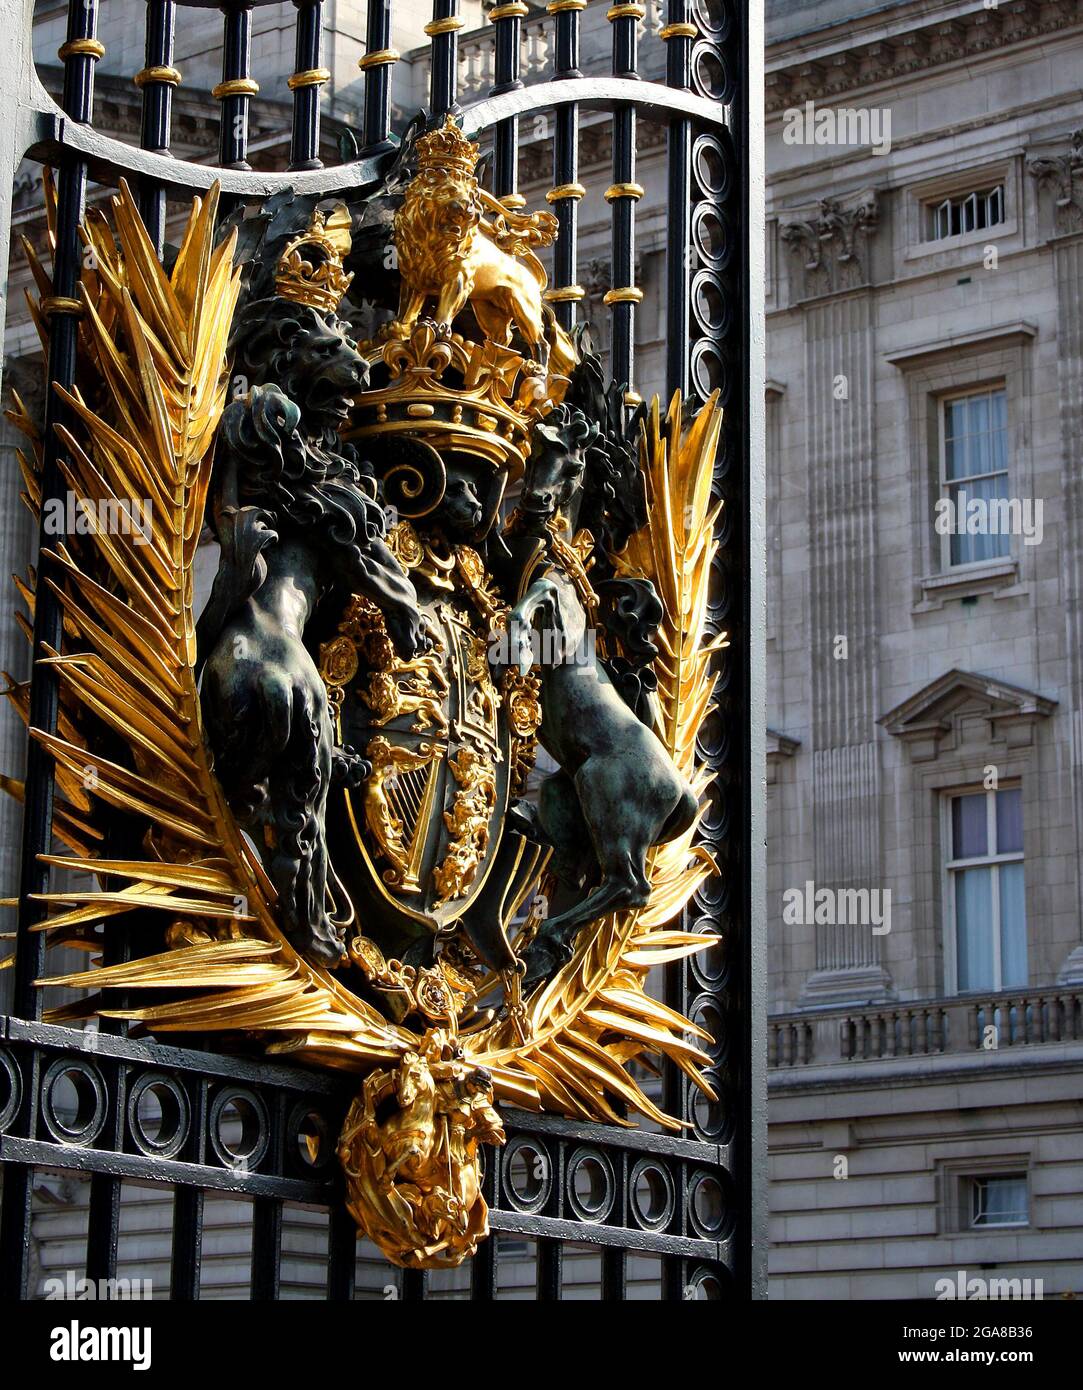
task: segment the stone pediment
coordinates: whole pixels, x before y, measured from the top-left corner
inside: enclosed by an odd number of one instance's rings
[[[1030,746],[1036,722],[1053,713],[1058,703],[1031,691],[988,676],[953,669],[930,683],[877,720],[888,733],[905,741],[913,761],[933,760],[942,750],[979,738],[990,742],[1005,741],[1010,749]]]

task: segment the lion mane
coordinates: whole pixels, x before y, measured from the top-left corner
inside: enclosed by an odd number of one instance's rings
[[[476,179],[459,176],[429,180],[422,176],[410,182],[395,219],[400,272],[406,280],[430,294],[439,294],[440,288],[466,269],[481,220],[482,208]],[[470,209],[468,227],[457,238],[444,229],[444,215],[452,202],[458,202]]]

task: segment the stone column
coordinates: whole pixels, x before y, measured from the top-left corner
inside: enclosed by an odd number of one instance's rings
[[[1075,131],[1066,147],[1028,160],[1028,170],[1037,183],[1040,226],[1052,245],[1058,302],[1057,328],[1059,407],[1062,445],[1061,482],[1064,505],[1062,566],[1067,645],[1067,688],[1063,702],[1069,716],[1071,773],[1077,867],[1083,860],[1083,473],[1080,466],[1083,459],[1083,131]],[[1060,967],[1059,984],[1083,986],[1083,935]],[[1083,875],[1076,868],[1077,921],[1083,934]]]
[[[806,434],[809,508],[810,616],[808,650],[811,704],[814,888],[883,890],[880,772],[876,725],[879,710],[874,449],[874,331],[868,248],[879,222],[875,193],[868,193],[844,203],[826,199],[808,219],[783,226],[782,237],[792,253],[794,297],[804,313]],[[880,960],[881,938],[873,935],[870,921],[815,923],[816,970],[805,982],[801,1000],[807,1004],[879,1002],[892,996],[891,981]]]

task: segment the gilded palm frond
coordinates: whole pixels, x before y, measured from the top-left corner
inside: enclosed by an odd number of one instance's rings
[[[84,305],[80,350],[86,380],[105,384],[94,402],[85,388],[63,393],[72,423],[59,429],[64,480],[91,523],[79,554],[62,545],[52,551],[49,583],[61,604],[67,636],[62,651],[44,655],[59,676],[62,715],[56,734],[30,731],[53,755],[60,787],[92,827],[103,806],[146,820],[145,859],[104,859],[86,835],[67,835],[66,810],[53,827],[75,854],[46,857],[49,863],[100,885],[48,892],[45,930],[66,942],[104,921],[132,914],[165,927],[168,949],[111,967],[41,981],[83,988],[171,991],[169,1001],[112,1011],[96,996],[84,1009],[140,1020],[154,1029],[308,1030],[348,1034],[364,1053],[393,1058],[403,1046],[381,1017],[298,957],[274,926],[272,889],[223,802],[204,749],[194,671],[193,565],[211,472],[211,445],[227,395],[226,345],[239,290],[232,238],[215,246],[216,189],[194,204],[172,274],[160,267],[127,186],[112,202],[116,236],[100,215],[83,228],[88,254],[80,292]],[[114,733],[129,751],[123,760],[101,755],[100,731]],[[105,525],[101,518],[131,516],[138,506],[145,528]],[[23,713],[26,689],[11,682],[10,698]]]

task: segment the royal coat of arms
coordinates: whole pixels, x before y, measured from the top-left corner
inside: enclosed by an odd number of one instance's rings
[[[215,1033],[260,1040],[269,1052],[357,1073],[359,1089],[338,1141],[352,1213],[390,1259],[415,1268],[459,1264],[488,1232],[480,1182],[482,1146],[503,1143],[500,1103],[625,1125],[633,1110],[676,1128],[627,1069],[632,1060],[660,1052],[703,1086],[704,1033],[645,991],[649,969],[712,944],[672,924],[714,865],[695,840],[706,782],[695,740],[712,698],[706,601],[714,518],[709,488],[721,414],[712,400],[686,426],[679,401],[632,410],[583,337],[570,340],[550,309],[539,251],[556,236],[553,216],[510,208],[479,186],[475,148],[452,121],[408,133],[384,181],[347,206],[284,194],[218,222],[215,193],[194,203],[182,243],[159,266],[126,186],[113,201],[113,219],[88,214],[78,377],[61,467],[81,502],[148,505],[149,534],[118,534],[94,524],[56,544],[49,569],[65,614],[58,733],[37,732],[57,762],[56,863],[97,883],[50,895],[51,939],[99,947],[101,923],[129,920],[141,943],[130,959],[49,981],[97,991],[85,1007],[159,1033]],[[31,440],[23,464],[28,502],[40,506],[41,433],[19,404],[12,416]],[[219,548],[213,591],[197,613],[192,575],[201,534]],[[361,327],[355,304],[380,300],[389,281],[399,301]],[[106,848],[118,813],[135,828],[125,858]],[[50,294],[49,269],[31,259],[40,294]],[[377,272],[392,247],[399,279]],[[26,718],[26,687],[7,692]]]

